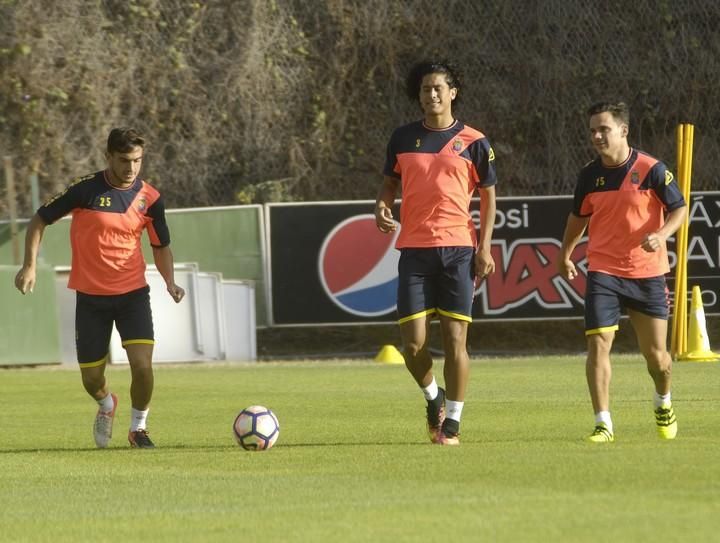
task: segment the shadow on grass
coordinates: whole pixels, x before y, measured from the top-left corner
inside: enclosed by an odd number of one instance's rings
[[[324,448],[331,447],[385,447],[389,446],[406,447],[418,447],[416,446],[439,448],[428,441],[383,442],[335,442],[313,443],[285,443],[275,446],[275,449],[298,449],[320,447]],[[121,451],[135,451],[129,447],[111,447],[104,449],[100,449],[93,447],[49,447],[47,448],[0,448],[0,455],[14,454],[86,452],[94,452],[98,454],[104,454]],[[166,451],[181,452],[208,451],[243,451],[238,445],[160,445],[151,450],[138,451],[133,454],[143,454]],[[464,440],[462,444],[475,445],[487,443],[479,440]]]

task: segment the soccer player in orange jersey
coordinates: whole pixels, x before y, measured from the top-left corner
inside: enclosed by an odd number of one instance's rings
[[[604,102],[593,105],[588,111],[590,140],[599,157],[588,164],[580,171],[575,191],[573,209],[568,217],[558,262],[559,273],[570,280],[578,275],[571,254],[587,228],[588,234],[587,258],[588,272],[585,300],[585,331],[588,347],[586,375],[595,416],[595,428],[588,440],[600,443],[615,441],[609,403],[609,388],[611,377],[610,352],[623,307],[627,312],[655,387],[654,404],[657,433],[662,439],[675,439],[677,424],[671,400],[671,358],[667,350],[668,291],[664,275],[670,271],[665,241],[680,227],[686,216],[686,204],[673,175],[662,162],[628,144],[629,110],[626,104]]]
[[[484,134],[456,119],[452,112],[461,92],[460,72],[447,62],[420,62],[412,68],[406,80],[407,95],[413,102],[418,101],[424,115],[423,119],[395,129],[389,142],[383,180],[377,196],[375,212],[377,228],[386,233],[396,230],[392,207],[399,188],[402,193],[400,217],[401,228],[396,245],[400,252],[398,297],[397,306],[406,366],[425,395],[427,424],[431,442],[444,445],[459,445],[459,430],[469,372],[469,359],[466,344],[476,280],[480,281],[496,269],[490,248],[495,216],[495,188],[496,180],[493,150]],[[433,317],[439,317],[445,356],[444,372],[445,390],[439,387],[432,371],[433,362],[429,349],[429,327]],[[470,214],[471,197],[477,192],[481,195],[481,227],[478,241]]]
[[[79,179],[38,209],[27,228],[24,263],[15,279],[15,285],[22,294],[32,292],[36,279],[36,262],[44,228],[72,212],[71,232],[72,263],[68,287],[76,291],[76,339],[77,355],[84,387],[99,405],[93,428],[96,446],[103,449],[109,445],[118,398],[108,387],[105,372],[113,323],[117,328],[128,357],[131,373],[131,422],[128,437],[131,446],[137,448],[154,448],[146,424],[154,382],[152,366],[154,335],[148,287],[145,276],[146,265],[141,248],[141,234],[146,229],[152,246],[154,261],[166,284],[168,293],[177,304],[186,294],[174,281],[173,260],[163,201],[158,191],[139,177],[146,140],[133,128],[115,128],[109,134],[106,153],[107,168]]]

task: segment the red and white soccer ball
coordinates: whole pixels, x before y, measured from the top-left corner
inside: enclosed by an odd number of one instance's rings
[[[277,440],[279,433],[279,423],[275,414],[269,409],[263,406],[255,405],[244,409],[236,416],[233,426],[233,433],[236,440],[243,449],[253,451],[260,451],[270,449]]]

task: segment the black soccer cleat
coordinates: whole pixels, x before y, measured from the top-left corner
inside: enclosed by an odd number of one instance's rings
[[[149,437],[147,430],[143,429],[139,429],[135,431],[130,431],[128,435],[128,440],[132,448],[152,449],[156,447]]]
[[[427,400],[426,413],[427,425],[428,433],[432,442],[435,443],[441,430],[442,425],[445,418],[445,410],[444,406],[445,402],[445,390],[439,387],[437,397],[433,400]]]

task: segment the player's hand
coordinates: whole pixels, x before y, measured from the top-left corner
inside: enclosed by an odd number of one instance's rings
[[[651,233],[646,236],[641,245],[642,249],[648,252],[655,252],[660,250],[664,245],[666,239],[656,233]]]
[[[475,281],[475,289],[491,274],[495,272],[495,263],[490,250],[480,248],[475,255],[475,270],[476,274]]]
[[[168,292],[176,303],[178,303],[184,298],[185,294],[185,290],[176,284],[172,284],[167,287]]]
[[[389,207],[381,207],[377,206],[375,210],[376,225],[379,230],[384,233],[389,233],[394,231],[398,228],[393,218],[392,211]]]
[[[27,293],[32,293],[33,291],[36,280],[36,272],[34,268],[22,267],[16,275],[14,283],[16,287],[23,295]]]
[[[565,278],[569,280],[573,280],[578,274],[576,267],[573,261],[569,259],[562,259],[558,261],[558,265],[557,265],[559,273]]]

